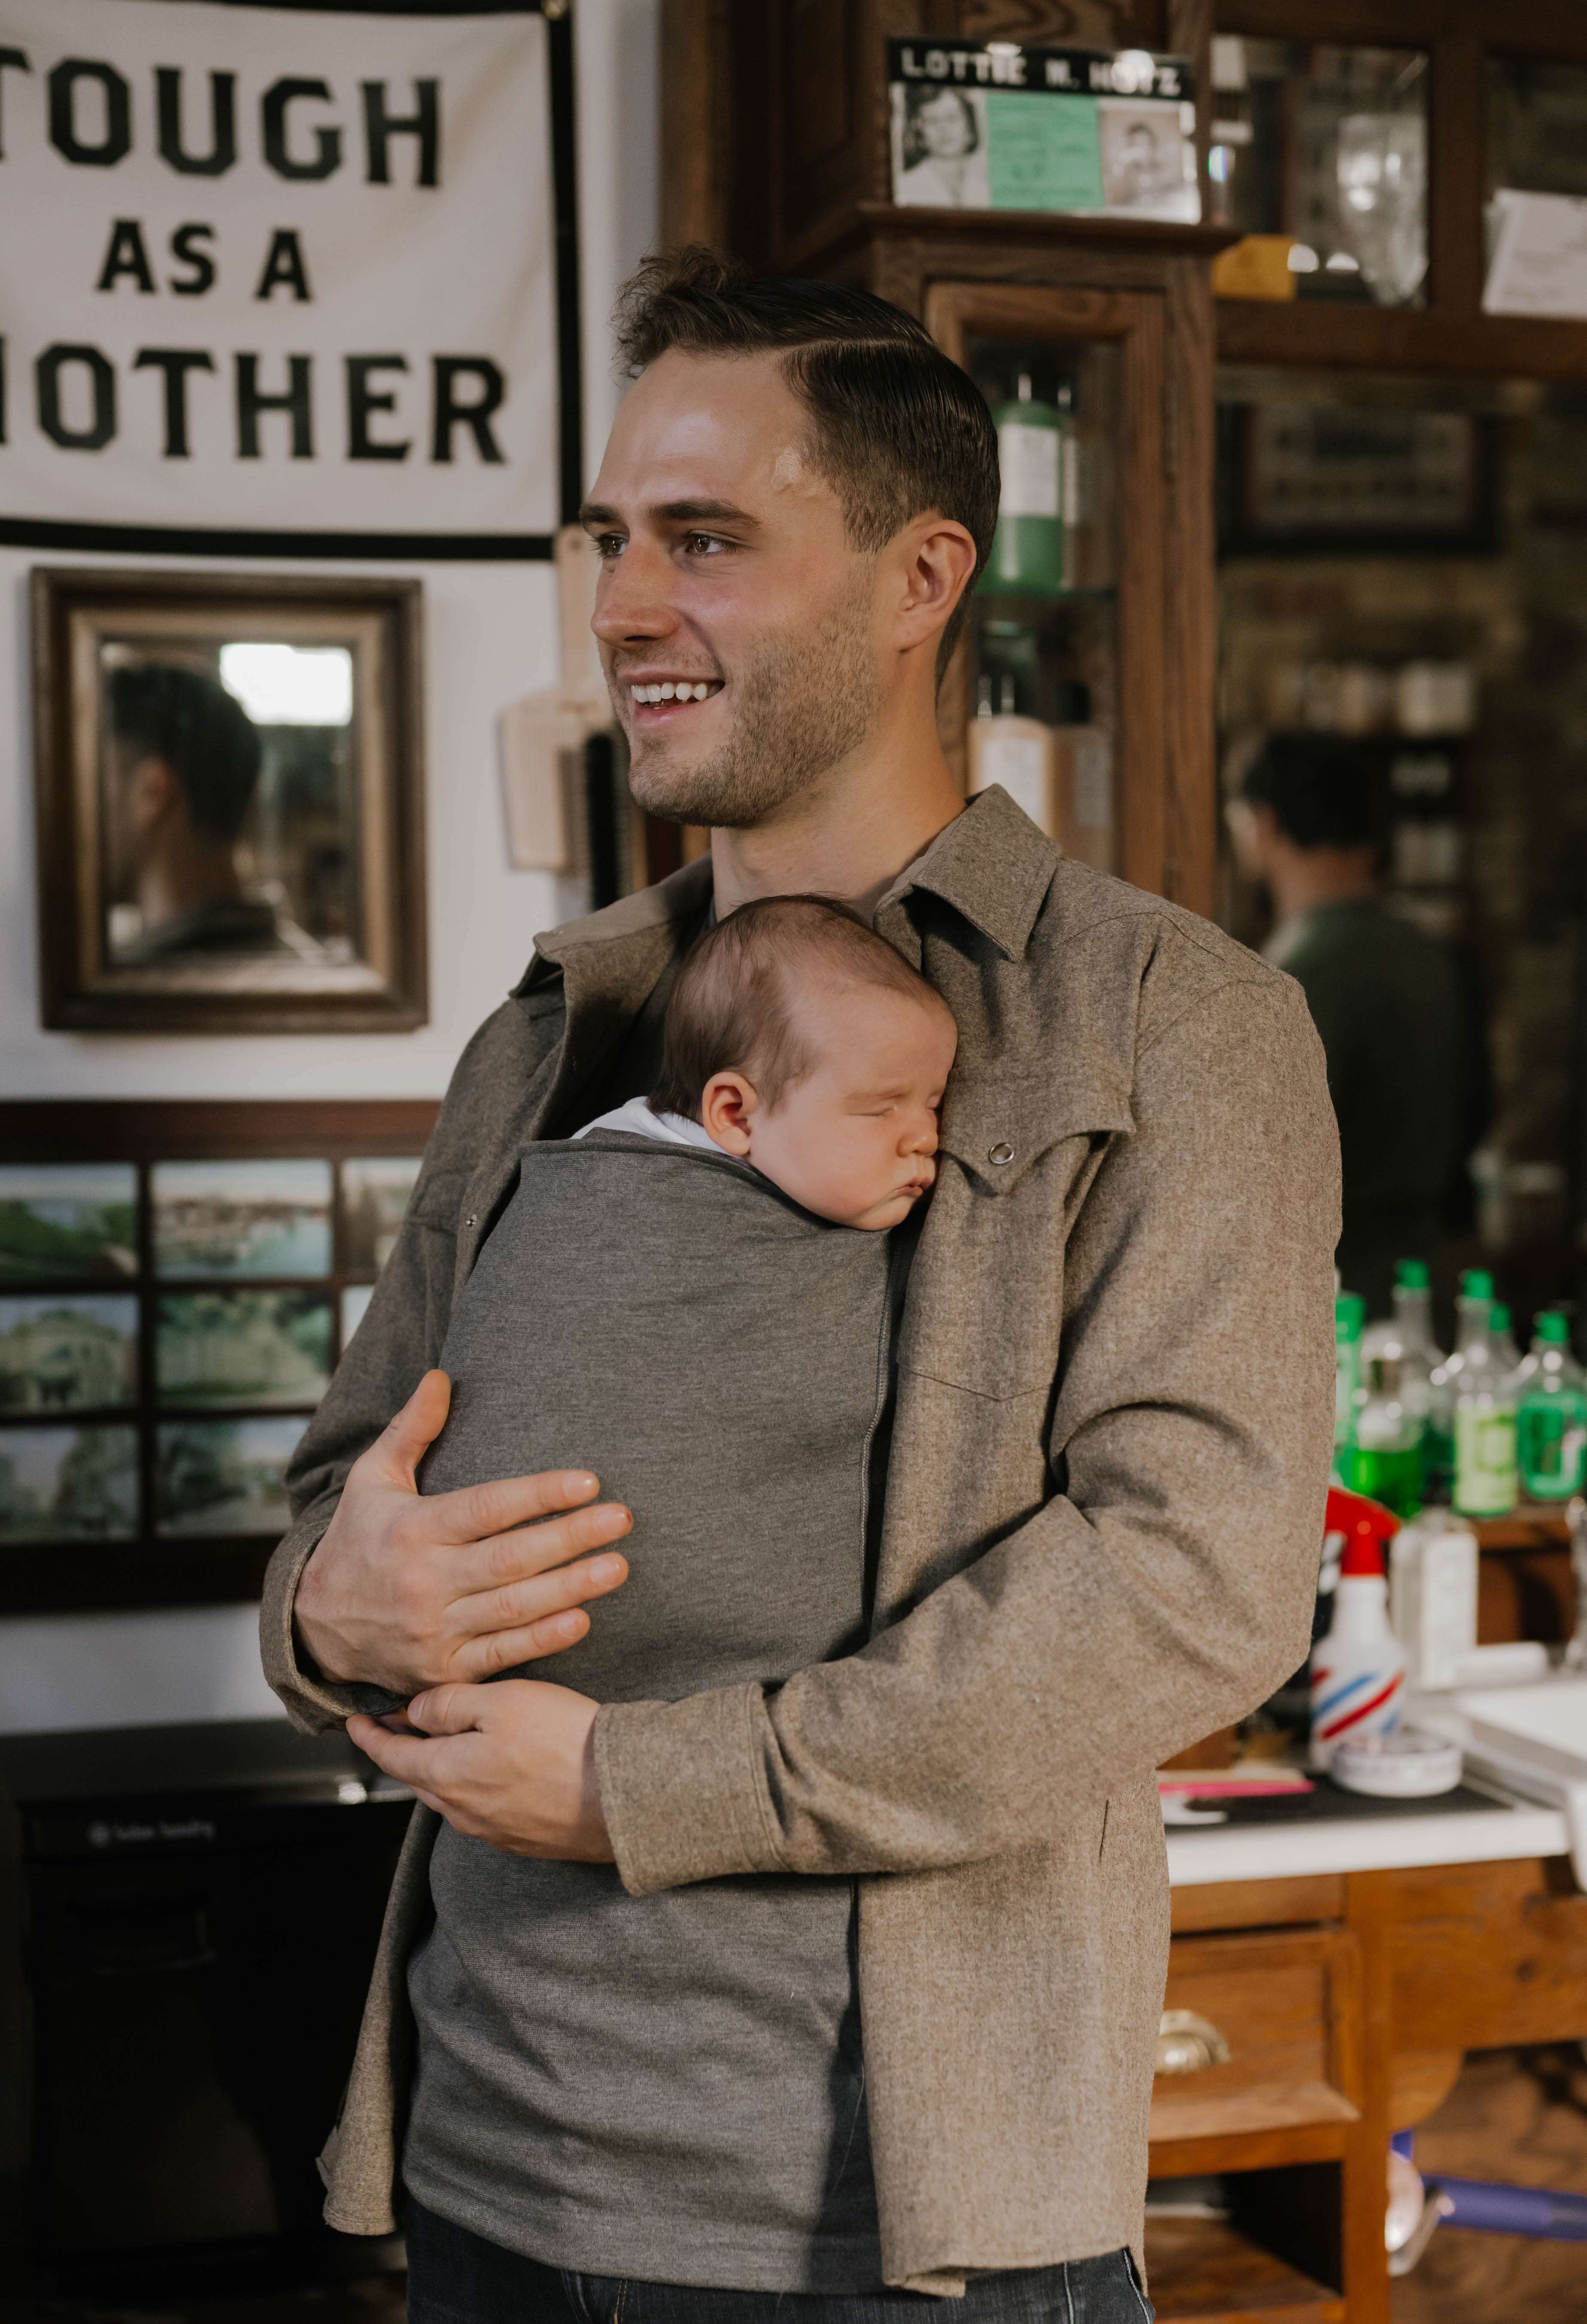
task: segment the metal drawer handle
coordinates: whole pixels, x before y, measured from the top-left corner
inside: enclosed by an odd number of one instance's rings
[[[1162,2013],[1156,2045],[1155,2074],[1161,2076],[1194,2073],[1229,2062],[1232,2053],[1226,2038],[1212,2022],[1191,2011],[1171,2010]]]

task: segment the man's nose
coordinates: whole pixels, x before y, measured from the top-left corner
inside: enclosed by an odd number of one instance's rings
[[[592,627],[597,639],[607,647],[616,649],[631,641],[664,637],[675,629],[678,618],[671,602],[669,563],[664,556],[647,549],[641,542],[630,541],[621,555],[606,566],[599,582]]]

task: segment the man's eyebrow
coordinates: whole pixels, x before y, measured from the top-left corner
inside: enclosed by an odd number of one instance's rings
[[[739,527],[758,529],[759,521],[738,505],[725,501],[703,498],[688,498],[653,504],[647,512],[652,520],[668,523],[729,522]],[[619,526],[622,521],[616,511],[606,504],[586,503],[581,507],[578,521],[582,526],[591,530]]]

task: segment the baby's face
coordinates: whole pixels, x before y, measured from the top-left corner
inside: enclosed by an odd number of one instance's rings
[[[832,984],[803,991],[795,1004],[796,1028],[818,1060],[811,1072],[787,1090],[775,1110],[750,1102],[740,1118],[747,1144],[732,1146],[784,1192],[815,1214],[852,1228],[884,1231],[901,1222],[935,1179],[940,1103],[957,1045],[957,1030],[948,1009],[880,988]],[[708,1102],[705,1125],[723,1145],[711,1111]]]

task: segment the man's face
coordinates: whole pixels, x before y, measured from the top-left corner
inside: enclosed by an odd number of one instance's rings
[[[784,382],[776,356],[691,356],[671,350],[646,371],[624,400],[583,517],[604,558],[593,622],[615,709],[630,745],[633,796],[653,814],[720,827],[747,827],[772,819],[787,802],[812,790],[862,743],[879,711],[876,560],[850,545],[837,493],[809,459],[809,413]]]

